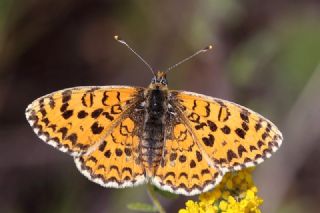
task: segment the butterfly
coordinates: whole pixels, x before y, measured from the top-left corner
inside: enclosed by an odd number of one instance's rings
[[[151,183],[161,189],[188,196],[202,193],[212,189],[221,181],[224,174],[231,171],[235,171],[261,163],[280,147],[283,139],[281,133],[273,123],[257,113],[247,108],[228,101],[191,92],[169,90],[165,71],[158,71],[154,76],[148,88],[124,86],[78,87],[61,90],[41,97],[31,103],[26,110],[26,117],[34,132],[46,143],[72,156],[80,172],[90,180],[105,187],[121,188],[135,186],[146,183]]]

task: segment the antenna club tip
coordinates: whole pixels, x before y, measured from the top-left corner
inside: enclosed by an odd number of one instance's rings
[[[119,40],[119,36],[118,35],[114,35],[114,39],[118,41]]]
[[[207,51],[213,49],[213,45],[210,45],[206,47],[202,50]]]

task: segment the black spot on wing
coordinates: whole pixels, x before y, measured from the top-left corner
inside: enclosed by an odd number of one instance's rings
[[[264,145],[265,145],[263,141],[259,140],[257,143],[259,149]]]
[[[122,157],[123,151],[119,148],[118,148],[115,150],[116,156],[120,157],[121,155]]]
[[[171,177],[175,178],[175,173],[173,172],[167,172],[165,176],[164,175],[164,179],[168,178],[169,176],[173,176]]]
[[[126,172],[126,171],[130,173],[131,176],[132,174],[132,169],[128,167],[125,167],[122,169],[122,173]]]
[[[178,177],[179,180],[181,178],[184,177],[187,179],[188,179],[188,177],[187,173],[183,172],[181,172]],[[180,183],[180,185],[181,185],[181,184]]]
[[[44,118],[40,121],[42,122],[46,125],[44,126],[48,126],[50,122],[48,118]]]
[[[182,155],[179,157],[179,161],[182,163],[186,162],[186,156],[185,155]]]
[[[206,146],[208,146],[212,147],[214,143],[215,139],[213,135],[211,134],[209,134],[208,137],[203,137],[202,140]]]
[[[193,112],[189,115],[188,116],[189,120],[192,122],[196,123],[200,123],[200,116],[197,114]]]
[[[246,133],[243,129],[239,128],[238,127],[235,131],[235,132],[240,138],[244,139],[246,134]]]
[[[76,144],[77,142],[77,137],[78,139],[77,134],[73,133],[69,135],[66,139],[71,141],[73,143],[71,144]]]
[[[201,175],[210,174],[210,173],[209,169],[205,169],[201,170]]]
[[[71,98],[72,91],[68,89],[68,90],[63,91],[62,94],[62,101],[63,103],[68,102]]]
[[[126,147],[124,150],[125,153],[127,157],[130,157],[132,152],[132,150],[131,149]]]
[[[207,123],[211,131],[213,131],[213,132],[217,130],[217,125],[213,122],[209,120],[207,120]]]
[[[48,98],[49,98],[49,105],[52,110],[55,106],[55,102],[51,94]]]
[[[234,151],[230,150],[228,150],[227,153],[227,158],[229,162],[231,162],[233,158],[238,158],[238,157]]]
[[[202,153],[201,155],[200,151],[196,151],[196,157],[198,161],[198,162],[202,161]]]
[[[258,149],[254,146],[252,145],[249,147],[251,152],[255,150],[256,150]]]
[[[104,110],[100,108],[95,110],[91,113],[91,117],[95,119],[98,117],[99,117],[99,116],[103,111]]]
[[[258,131],[262,128],[262,120],[261,119],[256,123],[255,128],[255,130]]]
[[[211,113],[210,108],[210,104],[208,101],[207,104],[205,108],[206,110],[206,115],[203,117],[209,117],[210,115],[210,111]]]
[[[242,110],[242,112],[240,114],[241,119],[247,123],[249,123],[249,116],[248,118],[249,112],[246,110]]]
[[[242,124],[242,128],[244,131],[248,131],[249,129],[249,127],[246,122],[243,122]]]
[[[103,94],[102,103],[104,106],[109,106],[106,102],[109,96],[108,97],[106,90]]]
[[[93,105],[93,100],[94,96],[93,91],[97,89],[92,88],[94,89],[91,89],[84,94],[83,95],[81,99],[81,102],[83,106],[88,107],[92,107]]]
[[[118,102],[121,102],[120,96],[120,92],[117,92],[117,97],[116,95]]]
[[[194,100],[193,103],[192,110],[195,110],[197,106],[196,100]]]
[[[228,126],[225,125],[222,129],[221,127],[221,131],[225,134],[230,134],[231,130]]]
[[[68,103],[63,103],[61,107],[60,108],[60,112],[62,112],[66,111],[66,110],[69,105]]]
[[[93,156],[91,156],[87,159],[87,163],[89,161],[95,162],[93,163],[97,163],[97,159]]]
[[[112,151],[108,150],[104,153],[104,155],[106,158],[110,158],[111,156],[111,152]]]
[[[111,114],[107,112],[103,112],[102,115],[104,115],[106,119],[110,120],[110,121],[114,120],[114,117],[110,115]]]
[[[42,108],[39,110],[43,117],[45,117],[47,114],[46,110],[44,109],[46,108]]]
[[[111,107],[111,114],[119,114],[123,111],[120,105],[118,104],[114,105]]]
[[[203,129],[204,126],[207,126],[207,124],[203,122],[201,122],[201,123],[195,126],[195,128],[196,130]]]
[[[192,168],[196,167],[196,162],[193,160],[191,160],[190,163],[190,168]]]
[[[262,139],[264,140],[270,135],[266,132],[264,132],[262,135]]]
[[[57,132],[62,134],[62,139],[66,139],[65,138],[67,134],[68,130],[66,127],[61,127],[63,128],[60,128]]]
[[[105,148],[107,143],[106,141],[103,141],[100,145],[98,149],[100,150],[98,151],[102,151],[100,152],[104,151]]]
[[[68,119],[73,115],[73,110],[69,110],[65,111],[62,115],[63,118],[67,120]]]
[[[98,122],[94,122],[96,123],[92,124],[91,129],[93,134],[99,134],[103,131],[104,127],[100,126],[99,126]]]
[[[176,160],[177,156],[177,153],[171,153],[170,156],[170,161],[172,161]]]
[[[79,111],[77,116],[80,120],[81,119],[85,118],[88,114],[86,111],[82,110],[80,111]]]
[[[239,157],[242,157],[243,152],[247,152],[247,151],[243,145],[239,145],[238,148],[238,153]]]

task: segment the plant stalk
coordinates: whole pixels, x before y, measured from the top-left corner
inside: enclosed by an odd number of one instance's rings
[[[153,185],[152,186],[149,182],[149,184],[147,184],[147,191],[150,198],[153,203],[153,204],[157,209],[159,212],[160,213],[166,213],[159,200],[158,199],[154,190]]]

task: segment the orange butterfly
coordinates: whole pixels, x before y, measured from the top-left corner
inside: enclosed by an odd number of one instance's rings
[[[26,109],[26,117],[34,131],[42,140],[60,150],[73,156],[78,169],[89,179],[94,182],[106,187],[120,188],[138,185],[149,182],[164,190],[183,195],[195,195],[209,190],[219,183],[226,172],[234,171],[253,166],[262,162],[278,149],[282,142],[282,134],[274,124],[260,115],[244,107],[228,101],[190,92],[169,90],[167,86],[166,72],[159,71],[154,76],[148,88],[122,86],[76,87],[55,92],[42,97],[32,102]],[[211,46],[176,64],[177,65],[199,53],[207,51]],[[136,54],[123,40],[117,40],[126,45]]]

